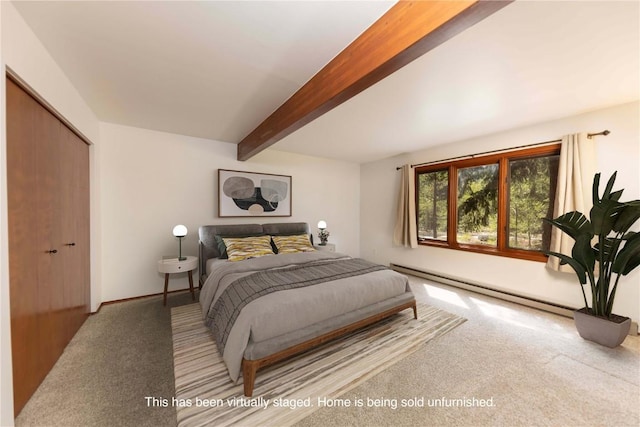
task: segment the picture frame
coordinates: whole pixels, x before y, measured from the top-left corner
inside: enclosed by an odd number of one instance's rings
[[[218,169],[218,217],[292,217],[292,176],[221,169]]]

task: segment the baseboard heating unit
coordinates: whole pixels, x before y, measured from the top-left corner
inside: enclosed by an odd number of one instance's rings
[[[426,279],[458,288],[504,300],[571,318],[573,318],[573,312],[575,308],[552,303],[500,290],[490,288],[485,285],[458,278],[450,277],[437,273],[426,270],[421,270],[397,264],[391,263],[390,268],[398,272]],[[638,323],[633,321],[628,335],[638,335]]]

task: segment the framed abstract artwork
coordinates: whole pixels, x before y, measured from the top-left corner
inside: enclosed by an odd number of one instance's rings
[[[292,182],[291,176],[218,169],[218,217],[263,217],[267,216],[276,217],[292,216],[291,188]]]

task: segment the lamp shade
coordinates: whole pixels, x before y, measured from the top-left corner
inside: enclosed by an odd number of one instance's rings
[[[320,229],[326,229],[327,227],[327,223],[323,220],[322,220],[318,222],[317,227]]]
[[[186,236],[188,231],[186,226],[182,225],[176,225],[173,229],[173,235],[177,237],[182,237]]]

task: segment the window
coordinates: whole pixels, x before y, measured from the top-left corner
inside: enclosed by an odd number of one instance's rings
[[[418,240],[420,244],[437,246],[533,260],[545,261],[546,257],[540,250],[549,247],[551,228],[540,219],[552,216],[555,193],[560,146],[557,144],[425,166],[416,167],[416,199]]]
[[[421,239],[447,240],[448,193],[448,170],[428,172],[418,175],[419,200],[418,207],[418,238]]]
[[[456,237],[458,243],[475,244],[497,247],[498,190],[498,163],[457,169],[457,232]]]
[[[508,237],[508,246],[512,248],[538,251],[549,248],[551,229],[550,224],[542,222],[540,218],[553,216],[553,205],[555,197],[559,155],[551,155],[541,157],[509,160],[509,184]]]

